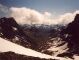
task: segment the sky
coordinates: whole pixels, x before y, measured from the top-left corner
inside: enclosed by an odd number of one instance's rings
[[[70,12],[74,11],[79,9],[79,0],[0,0],[0,3],[9,7],[15,6],[16,7],[26,7],[38,10],[39,11],[48,11],[52,13],[55,12],[59,13]]]
[[[53,23],[50,22],[54,22],[54,24],[59,24],[58,23],[58,22],[61,23],[61,22],[68,23],[66,22],[71,22],[72,20],[70,16],[73,15],[78,12],[79,8],[78,5],[79,7],[79,0],[0,0],[0,16],[2,17],[6,15],[10,15],[10,16],[15,18],[15,19],[19,21],[19,23],[24,23],[24,25],[26,21],[29,23],[33,22],[35,25],[35,23],[39,24],[37,23],[51,24],[49,23],[53,24]],[[64,17],[66,16],[66,19],[61,17],[65,16]],[[21,12],[22,14],[20,17]],[[70,21],[68,19],[69,17]],[[62,20],[59,20],[60,19]],[[24,21],[21,21],[22,20]]]

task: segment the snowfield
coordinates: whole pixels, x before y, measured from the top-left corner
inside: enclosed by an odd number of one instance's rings
[[[10,51],[20,54],[30,56],[42,58],[49,59],[51,58],[52,59],[67,60],[73,60],[71,59],[65,58],[53,56],[48,55],[35,51],[31,49],[27,48],[24,47],[11,42],[4,39],[0,38],[0,52],[5,52]],[[79,59],[79,58],[78,56],[76,59],[77,60]],[[75,56],[74,55],[74,57],[75,57]]]

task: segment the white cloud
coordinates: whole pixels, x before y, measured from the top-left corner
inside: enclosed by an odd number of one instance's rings
[[[44,15],[48,16],[52,16],[52,14],[48,12],[44,12]]]
[[[79,13],[79,11],[76,11],[72,13],[66,13],[62,15],[60,15],[55,18],[53,18],[53,15],[51,13],[47,12],[42,13],[35,10],[23,7],[21,8],[12,7],[11,9],[10,7],[11,12],[11,16],[15,18],[18,23],[23,24],[32,24],[30,23],[35,24],[67,24],[73,21],[76,14]]]
[[[50,18],[49,20],[49,17],[51,14],[47,12],[44,13],[44,14],[32,9],[26,8],[25,7],[19,8],[12,7],[11,9],[10,7],[11,12],[11,16],[15,18],[17,22],[18,22],[22,24],[32,24],[30,23],[35,24],[49,24],[51,20]]]
[[[75,16],[73,13],[66,13],[62,15],[60,15],[58,20],[60,23],[61,24],[67,24],[73,21]]]
[[[13,7],[9,8],[1,4],[0,5],[0,12],[2,12],[2,14],[0,14],[1,17],[1,15],[4,16],[8,17],[6,16],[13,17],[14,17],[17,22],[21,24],[49,24],[47,25],[54,24],[67,24],[73,21],[76,14],[79,14],[79,10],[76,11],[72,13],[64,13],[63,15],[55,16],[56,15],[49,13],[51,12],[47,12],[47,11],[42,13],[36,10],[24,7],[19,7],[21,8],[15,7]]]

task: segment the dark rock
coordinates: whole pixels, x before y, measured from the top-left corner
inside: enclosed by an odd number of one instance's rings
[[[54,59],[47,59],[35,57],[22,55],[17,54],[13,52],[9,51],[10,52],[6,52],[0,53],[0,60],[56,60]]]
[[[61,30],[62,35],[64,36],[65,35],[69,35],[67,37],[62,40],[65,40],[68,44],[68,48],[69,48],[68,52],[75,54],[79,54],[79,15],[78,13],[75,17],[74,21],[71,22],[71,24],[70,22],[65,30],[64,28],[62,32]]]
[[[0,19],[0,35],[1,37],[9,40],[12,41],[12,39],[15,39],[13,38],[18,37],[19,41],[18,43],[26,47],[27,46],[25,45],[30,46],[31,45],[32,47],[31,46],[32,49],[36,47],[37,45],[34,41],[34,40],[24,33],[24,32],[20,25],[18,24],[17,23],[14,18],[10,17],[12,18],[8,18],[4,17]],[[16,42],[15,41],[15,43],[16,43]],[[30,45],[29,45],[29,44],[30,44]]]

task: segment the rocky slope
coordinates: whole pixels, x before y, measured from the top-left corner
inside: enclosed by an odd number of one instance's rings
[[[79,55],[79,14],[77,14],[74,19],[74,21],[73,21],[67,25],[67,27],[61,31],[61,35],[63,36],[62,39],[68,43],[68,48],[69,48],[68,52],[71,54],[75,54]]]
[[[73,55],[77,54],[77,55],[79,54],[79,50],[78,45],[79,47],[79,40],[78,42],[79,36],[79,27],[78,29],[79,21],[79,15],[78,13],[75,17],[74,21],[73,21],[67,25],[66,26],[60,25],[53,25],[55,26],[51,25],[50,26],[48,25],[42,25],[44,24],[40,25],[22,25],[24,26],[17,24],[17,22],[12,18],[5,18],[5,17],[0,19],[0,37],[4,38],[5,39],[20,45],[24,46],[24,47],[33,49],[37,51],[51,55],[65,57],[65,56],[68,57],[72,58],[73,56]]]

